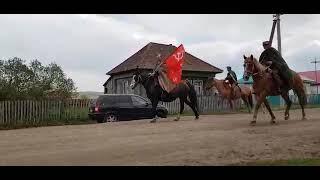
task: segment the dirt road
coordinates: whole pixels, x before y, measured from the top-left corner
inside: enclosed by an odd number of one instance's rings
[[[300,109],[291,111],[291,119],[287,121],[283,120],[283,111],[275,112],[279,125],[269,125],[269,116],[259,113],[256,127],[249,126],[249,122],[252,118],[252,114],[204,115],[198,120],[193,120],[193,116],[181,117],[181,121],[175,122],[172,118],[162,119],[156,123],[149,123],[149,120],[143,120],[105,124],[78,125],[72,126],[47,127],[0,131],[0,165],[226,165],[258,160],[297,158],[320,157],[320,109],[306,109],[308,120],[304,121],[300,120],[301,116]]]

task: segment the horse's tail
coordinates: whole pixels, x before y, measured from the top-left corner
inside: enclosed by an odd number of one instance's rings
[[[308,104],[307,103],[307,100],[306,93],[304,88],[303,81],[299,74],[294,72],[293,70],[293,76],[294,74],[293,81],[293,88],[292,88],[294,93],[298,96],[300,102],[304,105]]]
[[[186,79],[186,84],[188,85],[190,89],[189,93],[189,97],[192,104],[194,104],[198,113],[199,113],[198,103],[196,91],[193,85],[187,80]]]

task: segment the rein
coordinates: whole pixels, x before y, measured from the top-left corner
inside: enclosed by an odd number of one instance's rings
[[[262,76],[265,71],[271,67],[269,66],[268,66],[263,70],[259,71],[255,73],[253,73],[255,66],[254,62],[251,70],[252,71],[248,71],[246,70],[244,71],[248,74],[252,74],[250,75],[254,77],[258,75],[261,76]]]

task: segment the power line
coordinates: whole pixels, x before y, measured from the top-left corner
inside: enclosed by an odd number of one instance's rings
[[[316,57],[313,62],[312,60],[310,63],[314,63],[315,65],[315,75],[316,81],[317,95],[318,93],[318,85],[317,72],[317,63],[320,63],[320,62],[319,60],[318,62]]]

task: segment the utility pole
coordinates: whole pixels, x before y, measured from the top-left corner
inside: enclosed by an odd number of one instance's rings
[[[272,45],[274,34],[275,28],[277,23],[277,19],[275,19],[274,18],[273,23],[270,36],[269,40],[271,47]],[[272,16],[275,17],[275,15]]]
[[[275,26],[277,26],[277,38],[278,46],[278,50],[280,54],[281,55],[282,55],[281,46],[281,37],[280,22],[280,16],[283,14],[274,14],[273,17],[274,17],[273,24],[270,37],[269,40],[271,43],[272,44],[273,37],[275,29]]]
[[[315,57],[314,61],[310,62],[315,64],[315,73],[316,81],[317,93],[318,95],[318,86],[317,81],[318,83],[317,76],[317,65],[316,67],[317,63],[320,63],[320,61],[317,61]]]

